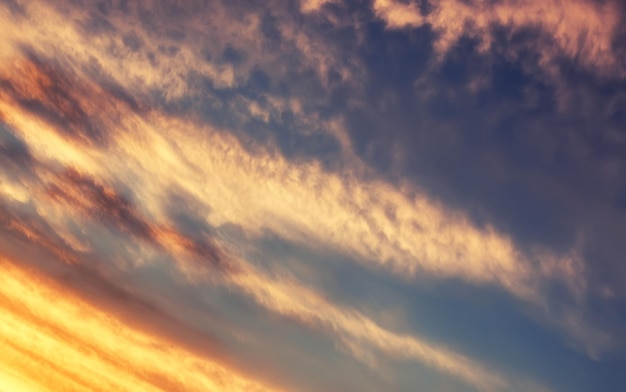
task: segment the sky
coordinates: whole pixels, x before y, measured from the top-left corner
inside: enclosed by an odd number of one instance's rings
[[[249,2],[238,0],[0,0],[0,392],[86,391],[353,392],[625,391],[626,381],[626,3],[616,0],[318,0]]]

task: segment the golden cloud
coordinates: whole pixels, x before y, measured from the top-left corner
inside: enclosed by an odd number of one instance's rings
[[[0,352],[0,388],[8,390],[33,391],[163,391],[254,391],[258,392],[279,390],[250,379],[208,358],[202,357],[184,350],[162,337],[149,335],[116,319],[78,298],[58,285],[34,272],[17,267],[14,262],[3,258],[0,262],[0,332],[3,342]]]

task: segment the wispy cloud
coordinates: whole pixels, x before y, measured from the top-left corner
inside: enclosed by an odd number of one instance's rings
[[[535,42],[546,66],[561,55],[575,60],[588,67],[604,73],[614,73],[623,74],[623,65],[613,49],[620,20],[620,10],[615,2],[574,1],[565,3],[557,0],[543,1],[472,1],[442,0],[429,2],[429,12],[424,15],[414,2],[407,3],[390,0],[378,0],[373,3],[373,8],[377,16],[384,20],[389,28],[415,28],[428,25],[438,34],[435,44],[436,51],[443,57],[463,37],[471,37],[480,40],[482,51],[490,48],[495,30],[501,26],[515,32],[536,29],[544,36]]]
[[[69,227],[79,222],[105,225],[120,233],[155,246],[182,263],[179,267],[191,278],[212,265],[227,265],[236,260],[207,238],[191,239],[167,223],[166,201],[169,190],[178,189],[211,210],[205,221],[213,227],[234,223],[252,236],[268,229],[288,240],[303,244],[314,242],[360,257],[364,263],[383,266],[403,275],[421,272],[440,278],[458,277],[477,284],[492,282],[523,296],[528,295],[527,281],[532,275],[509,240],[493,232],[484,232],[474,227],[461,215],[450,215],[439,206],[420,196],[411,197],[381,182],[365,182],[352,175],[327,173],[317,164],[294,164],[267,152],[247,153],[235,139],[214,130],[155,113],[142,116],[122,105],[117,106],[115,121],[103,124],[109,130],[110,141],[93,150],[86,149],[82,142],[58,132],[58,123],[33,122],[29,109],[14,105],[7,121],[17,129],[37,159],[47,163],[37,170],[43,188],[30,193],[27,202],[35,204],[40,217],[63,239],[59,246],[44,232],[24,235],[50,249],[70,249],[70,254],[81,250]],[[328,303],[320,295],[293,282],[272,281],[245,263],[226,268],[225,283],[239,288],[269,310],[304,321],[314,328],[330,329],[334,339],[370,346],[392,357],[415,360],[460,378],[482,389],[502,388],[507,382],[466,357],[408,335],[399,335],[385,329],[356,311]],[[116,183],[130,190],[141,210],[106,183]],[[54,175],[54,168],[59,165],[66,168]],[[279,192],[283,203],[274,203]],[[107,100],[113,103],[116,98],[110,95]],[[461,261],[476,260],[476,265]],[[142,214],[150,214],[150,221]]]
[[[614,335],[597,330],[579,311],[588,305],[590,263],[582,240],[552,248],[548,242],[530,245],[489,220],[478,223],[470,213],[441,201],[411,177],[389,176],[365,158],[385,138],[393,120],[385,121],[382,140],[368,140],[369,129],[354,129],[353,113],[394,113],[410,110],[417,95],[390,92],[395,86],[377,85],[387,72],[374,61],[369,42],[389,40],[389,55],[424,38],[431,68],[416,80],[403,80],[409,90],[435,74],[447,73],[446,57],[467,37],[477,42],[478,56],[516,47],[495,45],[501,34],[537,34],[526,43],[540,53],[538,64],[551,72],[562,57],[595,74],[619,77],[623,64],[612,46],[621,17],[615,4],[576,1],[566,7],[559,2],[420,2],[374,0],[354,14],[350,5],[339,1],[303,1],[288,5],[271,3],[266,8],[221,2],[20,2],[0,6],[0,264],[5,271],[0,294],[5,300],[0,316],[6,322],[2,332],[16,342],[5,350],[15,364],[11,369],[0,360],[1,371],[18,371],[3,381],[24,384],[38,366],[45,371],[45,381],[68,389],[273,390],[244,366],[209,349],[184,350],[199,330],[198,341],[252,339],[229,330],[242,321],[204,320],[206,296],[225,308],[246,306],[281,325],[297,325],[297,333],[323,340],[335,349],[332,354],[367,371],[382,371],[387,364],[419,367],[475,390],[538,390],[546,387],[506,365],[475,357],[467,345],[434,338],[402,321],[391,323],[332,292],[309,274],[332,265],[396,283],[401,290],[426,283],[467,287],[468,292],[491,291],[510,300],[535,322],[546,318],[578,343],[604,347],[614,344]],[[254,253],[271,252],[259,245],[267,236],[326,260],[296,273],[278,260],[270,267],[255,259]],[[390,155],[410,154],[389,130]],[[66,358],[52,361],[37,353],[29,340]],[[439,136],[452,145],[462,139],[452,131]],[[181,296],[165,300],[154,286]],[[168,327],[151,329],[141,316]],[[44,308],[44,298],[55,298],[55,307]],[[415,304],[407,297],[399,307],[409,309]],[[445,93],[462,95],[456,85]],[[115,355],[128,345],[128,355]],[[281,379],[275,385],[293,385]]]
[[[294,164],[275,154],[261,149],[255,154],[248,153],[235,138],[206,127],[198,128],[195,124],[153,113],[147,119],[124,107],[122,103],[110,104],[117,121],[101,119],[111,141],[111,149],[102,146],[91,151],[63,135],[62,126],[54,123],[43,126],[32,122],[29,109],[11,108],[13,119],[6,120],[21,132],[32,151],[41,154],[41,159],[79,168],[89,175],[125,183],[150,213],[163,215],[162,200],[165,190],[178,187],[211,208],[210,216],[206,217],[213,226],[228,223],[236,224],[253,233],[269,229],[289,240],[305,244],[313,241],[359,257],[366,264],[379,265],[405,277],[423,273],[442,278],[460,278],[469,282],[496,284],[525,299],[534,300],[534,285],[538,279],[559,277],[563,271],[575,269],[576,259],[569,255],[551,255],[545,251],[529,255],[517,249],[511,239],[491,228],[477,228],[460,212],[447,210],[410,187],[397,189],[381,180],[363,180],[349,171],[342,173],[326,172],[317,162]],[[106,189],[91,185],[76,176],[67,175],[82,190],[77,194],[90,209],[138,230],[141,225],[124,206],[111,204]],[[542,270],[533,268],[537,257],[541,262]],[[80,199],[73,198],[72,204],[81,205]],[[141,181],[141,187],[133,186],[133,181]],[[51,194],[64,195],[53,189]],[[106,100],[115,103],[115,96]],[[71,193],[64,198],[72,201]],[[282,203],[274,203],[278,196]],[[568,272],[569,279],[577,279]],[[118,157],[111,163],[110,156]]]
[[[393,0],[376,0],[373,5],[373,8],[377,16],[384,20],[388,27],[393,28],[418,27],[424,24],[425,18],[423,17],[419,8],[415,3],[407,3],[397,2]]]

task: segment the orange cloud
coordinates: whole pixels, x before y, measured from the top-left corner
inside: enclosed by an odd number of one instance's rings
[[[326,4],[333,2],[335,0],[302,0],[300,3],[300,8],[303,13],[308,13],[318,11]]]
[[[291,279],[272,279],[236,256],[236,250],[229,246],[194,240],[175,230],[168,222],[167,206],[168,192],[175,189],[206,208],[206,215],[198,217],[214,227],[227,223],[237,225],[254,237],[269,229],[288,240],[303,244],[320,244],[357,257],[367,266],[388,268],[399,275],[411,277],[419,273],[440,278],[461,278],[477,284],[498,284],[518,295],[528,299],[535,274],[522,253],[515,249],[510,239],[491,230],[474,228],[462,214],[451,212],[409,189],[397,189],[379,180],[364,180],[349,172],[337,173],[325,172],[318,163],[294,163],[260,148],[255,155],[247,152],[235,138],[214,129],[154,112],[138,113],[123,105],[112,105],[115,121],[103,122],[103,126],[112,128],[108,144],[87,148],[78,140],[60,136],[53,123],[39,122],[25,109],[8,101],[3,103],[12,108],[7,120],[27,142],[34,157],[52,168],[60,166],[67,169],[57,173],[50,169],[36,171],[45,191],[29,192],[26,202],[34,204],[40,216],[60,237],[72,238],[68,226],[85,224],[85,219],[93,219],[149,243],[173,256],[190,279],[199,284],[205,282],[198,276],[242,290],[270,311],[305,322],[311,328],[329,332],[331,338],[344,346],[384,353],[387,357],[420,362],[434,369],[457,377],[483,390],[489,390],[509,385],[509,381],[467,357],[409,334],[397,334],[380,326],[376,321],[349,307],[335,305],[316,292]],[[202,274],[214,259],[235,264],[224,275]],[[133,205],[108,184],[122,184],[133,192],[139,206]],[[56,142],[55,149],[45,148],[41,140]],[[362,360],[363,356],[352,350],[356,358]],[[202,263],[186,263],[193,258]],[[231,256],[222,247],[230,248]]]
[[[18,387],[28,391],[112,391],[247,391],[277,391],[278,389],[258,383],[208,358],[201,357],[181,349],[161,337],[149,335],[129,326],[84,302],[57,285],[33,272],[17,268],[10,260],[0,259],[0,333],[4,339],[0,349],[0,387]]]
[[[413,3],[403,3],[392,0],[375,0],[373,6],[374,11],[379,18],[383,19],[389,28],[395,28],[416,27],[420,26],[424,23],[424,19],[418,7]]]
[[[503,232],[474,226],[463,213],[446,208],[409,185],[396,187],[378,178],[365,178],[350,170],[329,172],[316,162],[292,162],[259,145],[253,154],[235,138],[215,128],[148,110],[137,112],[127,102],[93,83],[86,82],[77,68],[64,71],[82,82],[71,96],[68,83],[56,83],[64,78],[59,70],[43,67],[31,58],[15,55],[0,63],[0,72],[5,80],[15,80],[13,88],[0,93],[0,112],[5,120],[25,142],[34,158],[46,169],[34,169],[42,186],[19,193],[20,185],[8,179],[1,189],[9,202],[32,205],[41,218],[68,243],[74,243],[68,227],[94,217],[153,244],[182,261],[190,255],[207,261],[217,248],[178,233],[169,221],[165,202],[174,188],[203,206],[203,215],[196,217],[213,227],[232,223],[254,238],[268,230],[303,246],[327,246],[354,258],[370,268],[387,270],[408,280],[422,276],[444,279],[461,279],[477,285],[494,284],[521,298],[537,303],[541,300],[535,286],[544,279],[557,279],[561,271],[575,271],[580,261],[570,255],[524,252]],[[237,287],[273,312],[307,321],[310,326],[332,330],[332,337],[350,346],[356,344],[395,357],[418,361],[485,389],[500,387],[508,382],[468,358],[415,337],[388,331],[356,310],[330,303],[323,296],[292,281],[270,279],[242,262],[241,267],[220,278],[222,283]],[[120,73],[118,81],[126,88],[138,87],[142,93],[157,85],[174,94],[189,93],[178,68],[198,63],[193,59],[174,64],[164,59],[160,65],[143,71],[141,54],[128,54],[128,62],[110,56],[101,42],[90,43],[69,27],[55,28],[61,25],[60,16],[46,7],[30,10],[40,18],[49,17],[35,37],[17,37],[15,24],[6,35],[5,47],[30,39],[36,50],[48,55],[55,47],[72,54],[78,64],[93,56],[102,60],[101,65],[110,74]],[[106,143],[90,143],[64,133],[61,126],[68,125],[80,134],[91,126],[92,119],[106,131]],[[68,124],[51,121],[44,112],[23,104],[24,99],[40,103],[42,107],[61,115]],[[122,199],[111,184],[118,184],[132,190],[137,202],[134,206]],[[377,2],[383,15],[395,16],[392,2]],[[316,47],[294,31],[293,39],[302,49]],[[94,370],[101,366],[114,373],[121,370],[94,359]],[[60,342],[41,337],[49,345],[63,351]],[[12,353],[24,369],[29,369],[25,357]],[[69,347],[68,356],[79,361],[82,354]],[[552,268],[535,269],[535,258]],[[145,382],[130,374],[124,382]],[[46,363],[52,369],[49,377],[65,377]],[[36,337],[37,331],[25,325],[24,330]],[[324,70],[325,58],[320,57],[317,65]],[[28,237],[28,226],[21,231]],[[40,233],[35,242],[44,241]],[[195,268],[184,263],[180,268]]]
[[[6,121],[20,134],[37,160],[49,165],[80,169],[82,176],[101,179],[103,183],[119,183],[133,190],[143,212],[159,221],[167,221],[164,203],[171,189],[180,189],[210,210],[204,218],[212,227],[231,222],[256,235],[268,229],[291,241],[304,244],[318,243],[356,257],[364,264],[384,268],[407,278],[421,274],[441,278],[460,278],[476,284],[496,284],[527,300],[538,301],[535,283],[546,278],[559,278],[560,271],[576,271],[580,263],[573,255],[555,255],[543,250],[533,253],[519,251],[508,236],[491,228],[476,228],[462,212],[452,211],[422,195],[408,184],[400,189],[378,179],[362,179],[349,169],[341,173],[326,172],[318,162],[295,163],[260,147],[254,155],[245,150],[235,138],[213,128],[151,112],[137,113],[111,95],[96,95],[106,99],[110,111],[96,120],[107,130],[109,142],[103,145],[86,146],[58,130],[59,125],[42,121],[8,95],[0,103],[0,112],[5,113]],[[111,218],[120,217],[122,225],[141,225],[123,205],[110,202],[106,188],[88,187],[88,194],[82,185],[75,189],[57,193],[76,206],[83,206],[95,212],[102,209]],[[58,231],[63,232],[63,212],[43,205],[40,210]],[[40,176],[45,182],[58,181],[52,173],[40,172]],[[534,269],[534,260],[541,260],[542,270]],[[568,273],[567,277],[574,285],[576,277]],[[95,95],[87,94],[83,99],[87,100]]]

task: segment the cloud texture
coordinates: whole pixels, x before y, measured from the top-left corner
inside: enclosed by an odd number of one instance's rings
[[[622,31],[621,7],[615,2],[449,1],[429,2],[371,1],[356,5],[337,1],[269,2],[266,7],[217,1],[145,1],[6,2],[0,10],[0,135],[0,177],[1,335],[7,344],[0,361],[0,387],[45,391],[62,384],[66,390],[364,391],[422,389],[464,391],[586,390],[588,385],[566,376],[573,373],[608,388],[625,380],[615,369],[624,363],[624,270],[618,262],[623,212],[621,108],[624,63],[617,40]],[[583,118],[601,128],[593,135],[576,119]],[[600,103],[578,110],[579,97]],[[584,190],[600,173],[598,191]],[[546,361],[562,364],[546,372]]]

